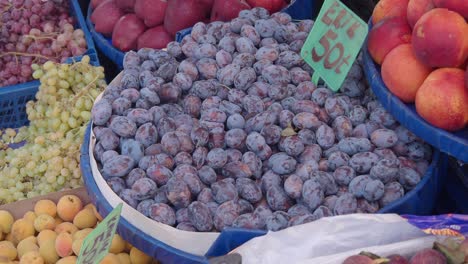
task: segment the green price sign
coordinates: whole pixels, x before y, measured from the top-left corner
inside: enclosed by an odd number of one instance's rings
[[[122,208],[122,203],[121,203],[113,210],[112,210],[106,218],[86,237],[81,248],[77,261],[78,264],[97,264],[107,255],[119,221]]]
[[[338,0],[325,0],[321,10],[307,39],[303,46],[301,53],[302,58],[315,70],[312,79],[316,85],[320,77],[324,80],[327,85],[334,91],[338,90],[344,81],[365,39],[368,32],[367,24],[343,4]]]

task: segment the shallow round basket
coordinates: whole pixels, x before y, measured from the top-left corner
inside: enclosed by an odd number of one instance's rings
[[[264,230],[251,230],[235,228],[229,228],[220,233],[212,232],[191,232],[179,230],[173,227],[159,223],[145,216],[127,204],[109,187],[98,169],[97,162],[94,158],[93,153],[96,139],[92,131],[92,122],[87,128],[82,147],[80,164],[84,182],[92,201],[101,215],[105,216],[120,203],[124,203],[118,229],[118,233],[126,240],[149,255],[155,257],[163,263],[207,263],[207,257],[223,255],[254,237],[266,234]],[[403,197],[381,209],[378,213],[390,213],[420,215],[427,215],[431,214],[442,186],[447,164],[447,156],[434,149],[431,163],[422,179],[417,186]],[[119,84],[120,74],[112,83]],[[100,95],[96,101],[100,100]]]
[[[369,53],[366,40],[363,47],[364,72],[371,88],[380,102],[387,111],[405,127],[419,137],[439,150],[465,162],[468,162],[468,127],[456,132],[449,132],[435,127],[425,121],[416,111],[414,104],[406,104],[390,92],[384,83],[381,76],[380,66],[375,63]],[[369,30],[373,27],[369,21],[369,23]]]

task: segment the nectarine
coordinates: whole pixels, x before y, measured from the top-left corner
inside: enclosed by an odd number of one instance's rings
[[[435,8],[424,14],[417,22],[414,28],[412,36],[412,42],[416,57],[430,67],[459,67],[464,63],[468,53],[468,26],[464,18],[457,13],[447,9]]]
[[[406,18],[408,3],[409,0],[380,0],[375,7],[373,12],[372,15],[372,22],[374,25],[385,18],[398,16],[399,17],[404,17]]]
[[[411,29],[408,24],[405,18],[399,17],[391,17],[393,18],[388,18],[381,21],[374,26],[369,33],[368,38],[368,49],[370,54],[376,63],[381,64],[387,54],[393,49],[399,45],[411,42]]]
[[[407,18],[409,25],[410,25],[412,29],[421,16],[432,9],[435,8],[433,1],[434,0],[410,0],[408,4],[407,13]]]
[[[417,93],[415,102],[417,111],[426,121],[435,126],[450,131],[455,131],[464,128],[468,121],[468,89],[464,88],[465,83],[464,78],[465,74],[463,70],[456,68],[441,68],[434,71],[428,76],[419,89]]]
[[[417,91],[426,78],[431,72],[431,68],[418,61],[412,50],[411,44],[404,44],[395,48],[386,56],[381,68],[382,78],[384,82],[391,92],[403,101],[409,103],[414,102]]]

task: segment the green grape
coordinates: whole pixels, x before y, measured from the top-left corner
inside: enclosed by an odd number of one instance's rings
[[[102,67],[95,67],[89,64],[89,56],[84,56],[81,62],[77,62],[72,65],[47,62],[41,66],[37,65],[32,66],[34,79],[39,79],[41,83],[35,97],[36,101],[26,102],[26,113],[30,122],[29,126],[20,128],[17,134],[14,129],[8,129],[0,133],[2,139],[0,143],[0,204],[7,203],[46,194],[66,188],[74,188],[82,185],[81,173],[79,168],[80,148],[86,125],[90,119],[90,113],[94,100],[105,88],[104,71]],[[12,142],[19,142],[25,140],[26,144],[19,149],[3,148]]]

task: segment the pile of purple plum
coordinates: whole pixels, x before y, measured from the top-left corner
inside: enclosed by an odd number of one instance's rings
[[[366,86],[359,59],[353,66],[339,93],[334,93],[325,86],[316,87],[311,81],[312,69],[301,59],[300,50],[313,24],[311,19],[293,23],[289,14],[277,13],[270,16],[264,8],[240,11],[239,16],[230,22],[197,23],[181,43],[170,42],[165,50],[142,49],[137,52],[126,52],[120,84],[110,85],[92,110],[93,130],[97,139],[94,152],[101,173],[113,190],[127,203],[143,214],[159,222],[187,231],[219,231],[226,227],[237,227],[275,231],[328,216],[355,213],[372,213],[400,198],[416,186],[424,175],[431,158],[431,148],[400,125],[381,106]]]

